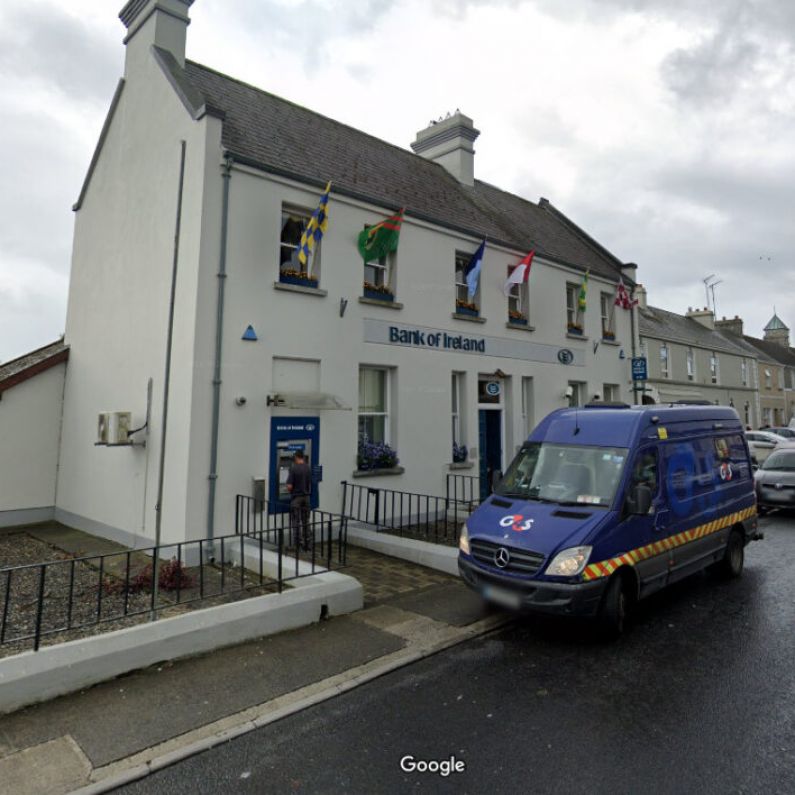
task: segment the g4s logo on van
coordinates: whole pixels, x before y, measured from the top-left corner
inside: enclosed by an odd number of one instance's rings
[[[516,532],[520,532],[530,530],[534,524],[534,520],[531,518],[526,519],[521,515],[507,515],[500,519],[499,522],[500,526],[505,528],[509,527]]]

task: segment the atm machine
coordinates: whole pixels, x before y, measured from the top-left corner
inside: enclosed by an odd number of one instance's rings
[[[318,486],[321,469],[317,463],[319,442],[319,418],[303,418],[280,417],[271,419],[270,485],[269,494],[270,511],[274,513],[290,511],[290,495],[286,487],[289,470],[294,461],[294,456],[297,451],[303,452],[307,464],[312,468],[312,491],[310,497],[310,505],[312,509],[317,508],[318,502]]]

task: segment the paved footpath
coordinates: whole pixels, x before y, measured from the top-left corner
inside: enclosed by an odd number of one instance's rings
[[[151,667],[71,695],[0,718],[0,791],[18,794],[34,793],[103,792],[310,706],[448,647],[497,628],[509,621],[505,615],[490,611],[456,579],[409,564],[401,571],[387,572],[392,563],[383,562],[381,574],[365,585],[365,609],[357,613],[197,657]],[[367,554],[359,556],[348,573],[373,565]],[[411,589],[400,580],[406,572]],[[392,588],[384,588],[384,577],[391,580]]]

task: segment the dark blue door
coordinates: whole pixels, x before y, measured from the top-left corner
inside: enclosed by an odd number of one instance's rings
[[[479,460],[480,488],[480,496],[483,501],[491,492],[492,476],[494,472],[500,472],[502,465],[501,410],[493,410],[479,409],[479,434],[480,456]]]
[[[312,468],[313,476],[310,504],[313,510],[318,506],[318,473],[322,471],[319,465],[319,417],[277,417],[271,419],[270,456],[270,470],[268,496],[270,513],[277,513],[289,511],[290,499],[286,486],[287,475],[295,453],[298,449],[303,452],[307,463]]]

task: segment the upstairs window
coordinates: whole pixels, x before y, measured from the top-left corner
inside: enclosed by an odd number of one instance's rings
[[[663,342],[660,348],[660,365],[662,377],[666,378],[670,377],[669,362],[669,350],[667,344]]]
[[[710,367],[711,381],[714,385],[718,383],[719,375],[719,371],[718,358],[716,352],[711,352],[710,357]]]
[[[508,319],[510,323],[526,325],[529,317],[528,310],[528,300],[527,283],[512,284],[508,296]],[[509,277],[515,268],[507,267],[507,276]]]
[[[748,380],[747,363],[746,359],[741,359],[741,382],[743,386],[748,386]]]
[[[473,255],[456,251],[455,257],[454,272],[455,298],[455,311],[460,314],[479,315],[479,307],[478,302],[480,290],[480,285],[478,282],[478,287],[474,296],[470,299],[465,273],[467,267]]]
[[[600,298],[600,308],[602,337],[605,339],[615,339],[614,320],[614,297],[608,293],[601,293]]]
[[[694,352],[692,348],[688,348],[687,353],[687,374],[688,380],[693,381],[695,378],[695,361]]]
[[[280,281],[291,281],[296,278],[300,281],[314,282],[313,286],[317,286],[319,278],[321,241],[316,242],[305,265],[301,264],[298,258],[298,250],[303,235],[311,216],[311,211],[301,208],[286,206],[282,207],[279,264],[279,275]]]
[[[567,329],[569,333],[583,334],[583,326],[578,301],[580,285],[568,283],[566,285],[566,311]]]

